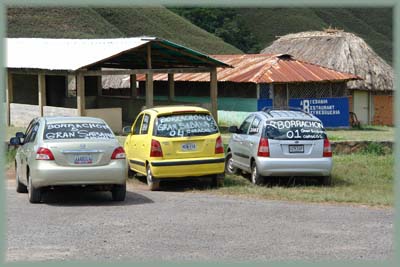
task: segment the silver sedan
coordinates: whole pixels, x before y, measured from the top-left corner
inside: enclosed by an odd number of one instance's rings
[[[126,193],[126,182],[127,164],[124,150],[119,144],[109,126],[102,119],[86,117],[41,117],[32,120],[24,133],[20,132],[10,140],[10,144],[19,146],[15,157],[16,179],[16,191],[20,193],[28,193],[30,203],[37,203],[41,201],[43,189],[52,189],[58,186],[69,186],[92,187],[97,190],[110,190],[114,201],[124,201]]]

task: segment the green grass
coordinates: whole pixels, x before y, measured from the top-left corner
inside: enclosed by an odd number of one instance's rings
[[[210,190],[211,193],[273,200],[282,200],[312,202],[346,203],[359,204],[373,206],[393,206],[394,202],[393,182],[394,172],[394,155],[379,156],[374,154],[354,154],[346,155],[334,156],[334,166],[332,176],[332,186],[320,186],[311,180],[304,179],[300,179],[296,181],[285,179],[280,180],[275,179],[269,184],[262,186],[256,186],[252,184],[246,179],[241,176],[227,175],[224,187],[218,189]]]
[[[331,130],[327,130],[327,134],[329,139],[333,141],[394,141],[394,127],[380,126],[363,126],[363,129],[353,129]]]

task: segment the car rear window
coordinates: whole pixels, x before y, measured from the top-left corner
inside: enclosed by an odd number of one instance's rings
[[[284,140],[313,140],[322,139],[326,138],[325,130],[321,122],[316,121],[304,120],[298,120],[295,119],[291,120],[276,120],[267,122],[264,135],[269,139]]]
[[[46,123],[44,132],[43,139],[48,140],[73,139],[114,139],[115,137],[113,133],[109,127],[104,123],[80,123]]]
[[[154,132],[154,136],[165,137],[173,137],[194,136],[198,136],[214,134],[218,132],[218,128],[211,114],[203,113],[192,113],[190,114],[186,113],[184,114],[175,114],[163,116],[159,116],[156,120],[156,126]]]

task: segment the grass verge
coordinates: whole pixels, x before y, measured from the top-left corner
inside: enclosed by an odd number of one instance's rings
[[[394,180],[394,157],[392,154],[388,155],[378,155],[371,153],[358,153],[360,154],[342,155],[338,155],[334,156],[334,166],[332,174],[332,186],[321,186],[309,179],[275,179],[263,186],[256,186],[251,183],[240,175],[227,175],[225,181],[225,186],[221,188],[209,191],[218,194],[243,196],[264,199],[315,202],[349,203],[373,206],[393,206],[394,202],[394,192],[393,188]]]

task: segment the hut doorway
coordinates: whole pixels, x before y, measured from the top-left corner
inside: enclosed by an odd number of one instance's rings
[[[365,91],[354,90],[353,95],[353,110],[361,124],[369,124],[370,120],[369,119],[369,111],[368,113],[369,107],[369,93]]]

